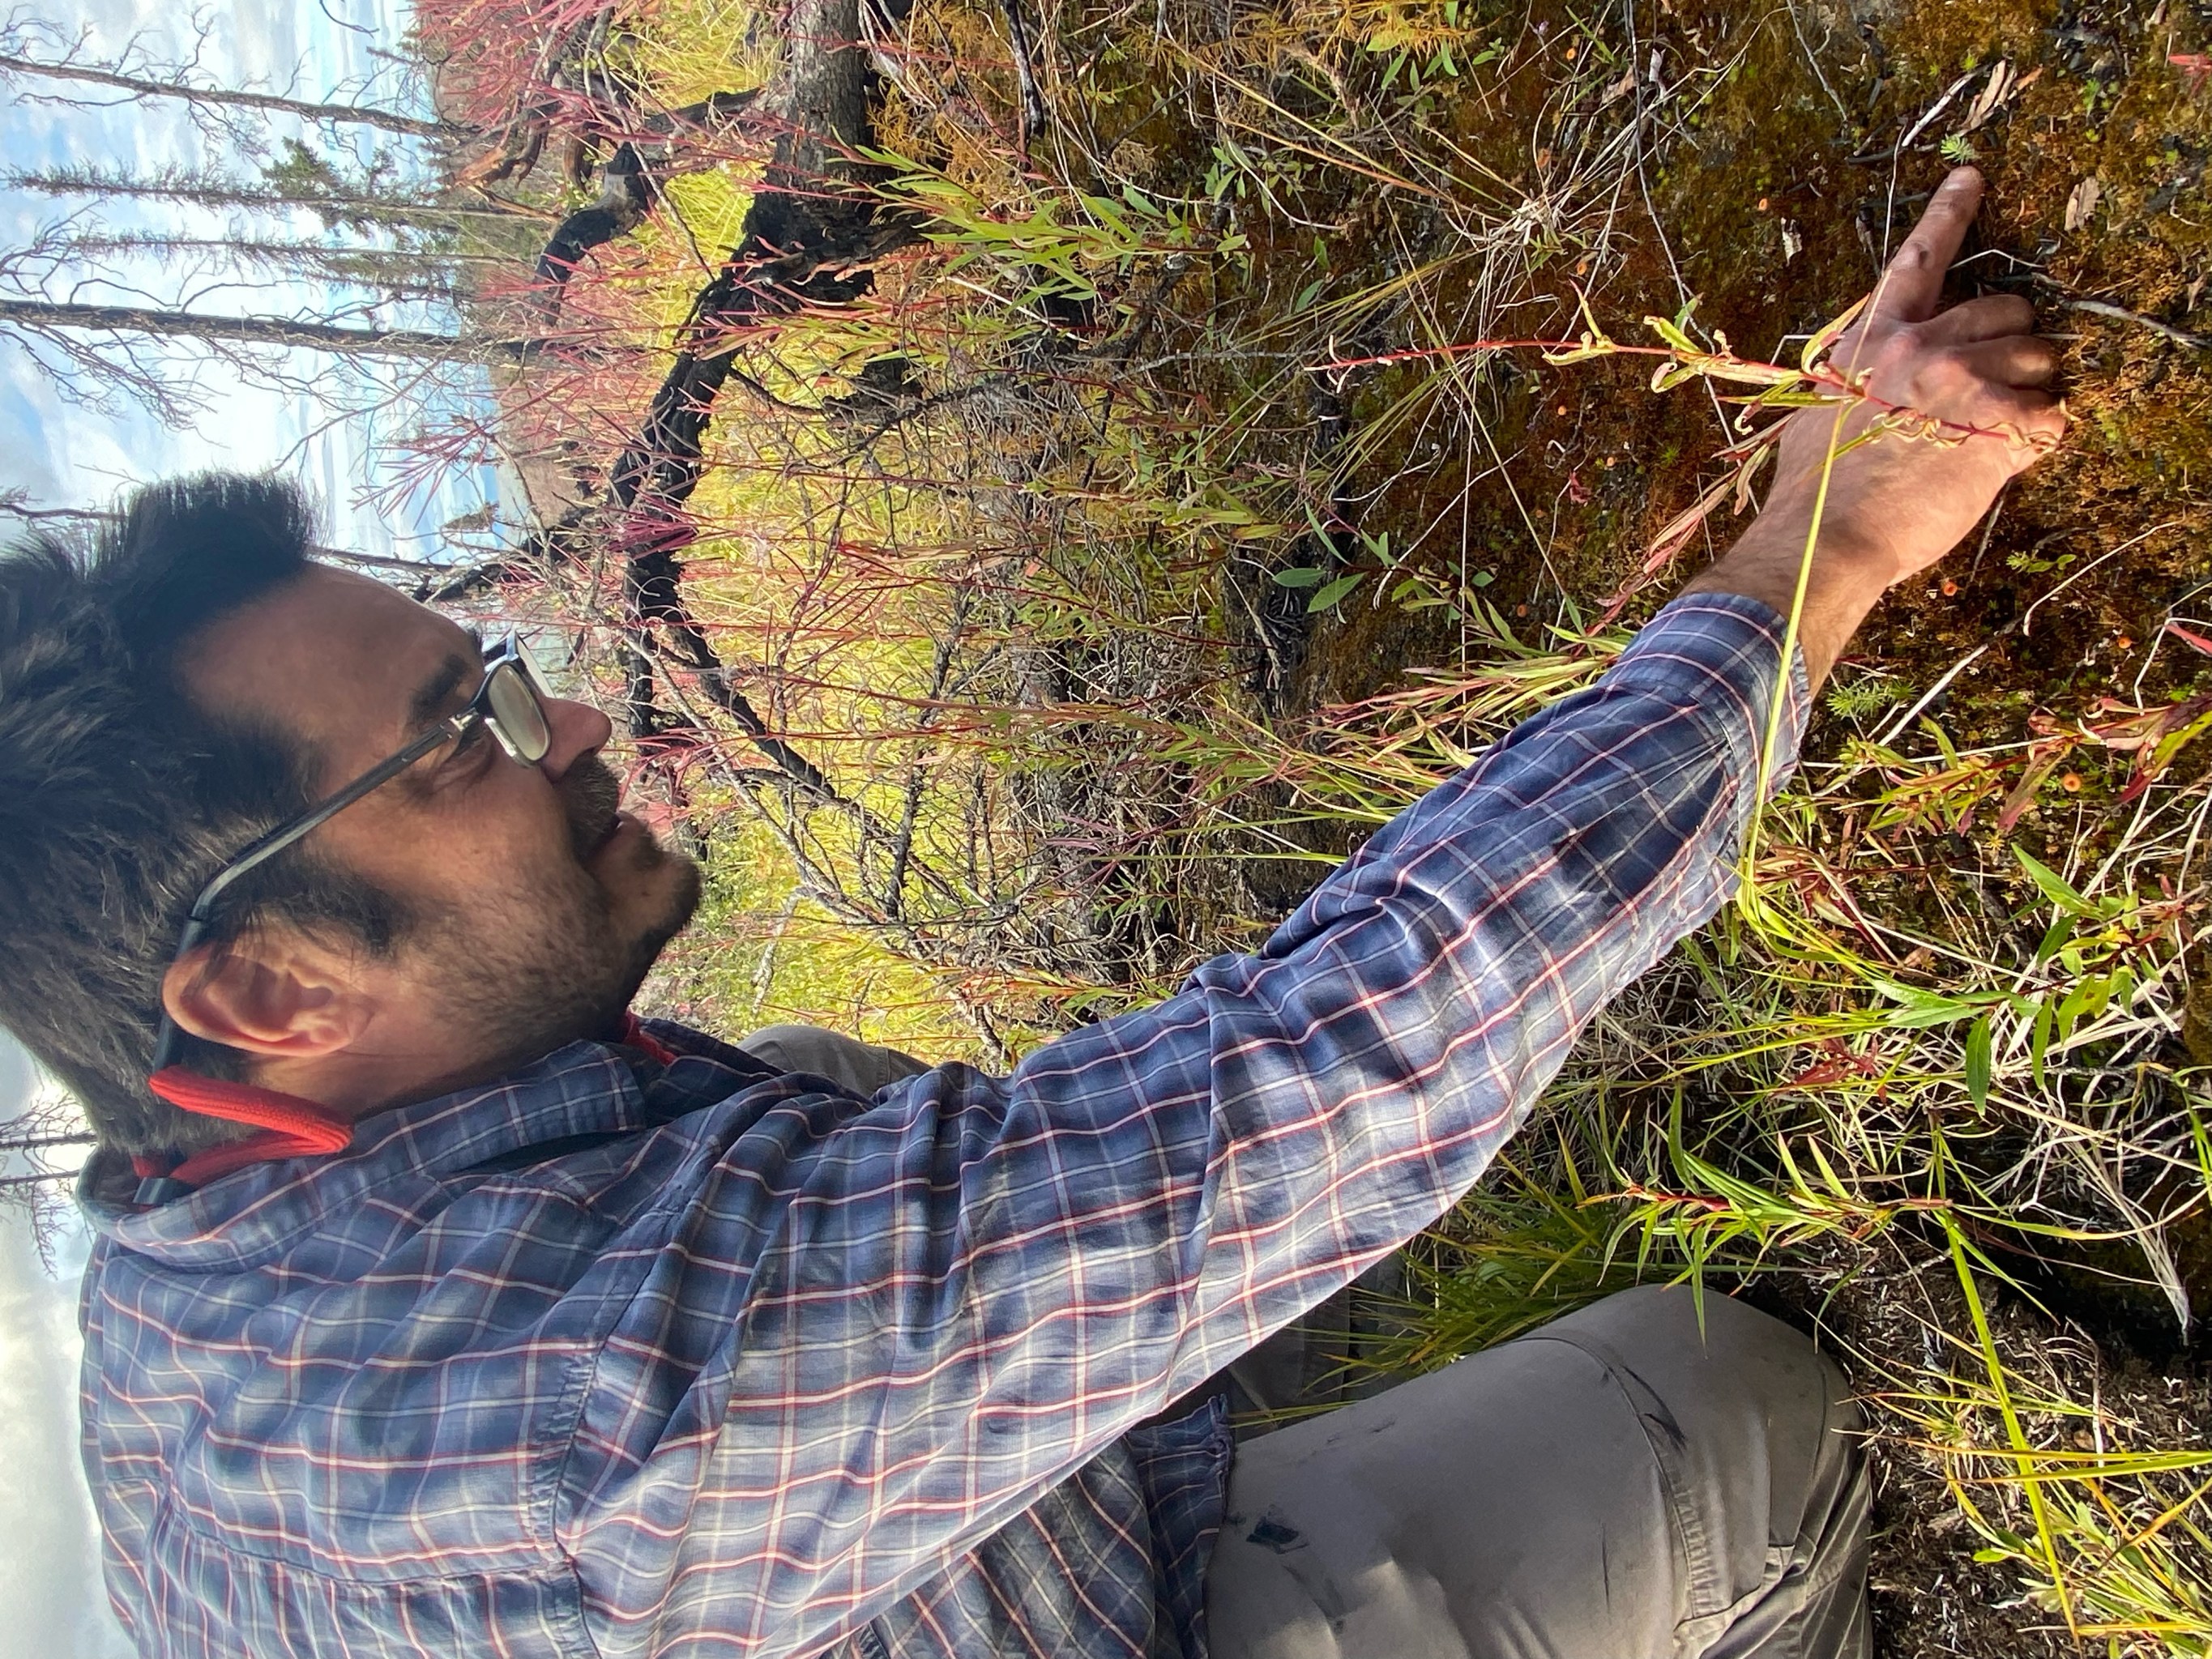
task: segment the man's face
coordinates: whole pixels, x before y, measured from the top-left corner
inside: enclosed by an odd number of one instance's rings
[[[663,848],[641,820],[620,810],[620,783],[598,753],[611,731],[606,717],[581,702],[548,700],[551,750],[535,767],[514,763],[486,732],[463,749],[447,744],[314,832],[307,844],[320,857],[355,872],[399,900],[410,920],[392,956],[368,966],[383,1013],[363,1040],[404,1045],[409,1033],[439,1029],[452,1060],[438,1076],[477,1076],[613,1027],[658,952],[692,915],[701,887],[697,866]],[[216,623],[191,644],[182,667],[193,701],[216,717],[264,721],[311,747],[317,795],[337,790],[466,703],[483,679],[481,649],[460,626],[361,575],[321,566]]]

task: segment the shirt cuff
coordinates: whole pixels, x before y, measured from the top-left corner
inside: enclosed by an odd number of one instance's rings
[[[1738,776],[1757,777],[1772,726],[1772,751],[1763,769],[1767,795],[1776,793],[1794,771],[1811,706],[1811,690],[1802,646],[1793,647],[1785,700],[1778,722],[1773,721],[1773,702],[1787,621],[1769,605],[1747,595],[1703,591],[1676,599],[1662,608],[1627,647],[1607,676],[1692,709],[1726,746]]]

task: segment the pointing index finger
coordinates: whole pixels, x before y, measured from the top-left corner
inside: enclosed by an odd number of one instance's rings
[[[1959,167],[1948,175],[1884,273],[1874,311],[1879,315],[1904,323],[1923,322],[1935,313],[1946,273],[1957,255],[1979,206],[1984,185],[1981,174],[1972,167]]]

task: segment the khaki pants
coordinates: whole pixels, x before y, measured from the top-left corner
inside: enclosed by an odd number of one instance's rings
[[[818,1076],[869,1097],[891,1083],[928,1069],[925,1063],[898,1050],[866,1043],[844,1034],[804,1024],[784,1024],[756,1030],[735,1046],[780,1069]]]
[[[1865,1598],[1869,1497],[1854,1407],[1836,1369],[1790,1328],[1712,1291],[1705,1296],[1703,1333],[1687,1289],[1628,1291],[1427,1376],[1240,1446],[1206,1591],[1212,1659],[1862,1659],[1869,1651]]]

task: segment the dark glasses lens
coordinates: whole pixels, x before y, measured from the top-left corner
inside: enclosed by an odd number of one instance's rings
[[[489,671],[483,694],[483,704],[494,733],[510,757],[520,763],[535,764],[543,760],[550,748],[550,732],[533,676],[516,659],[497,661]]]

